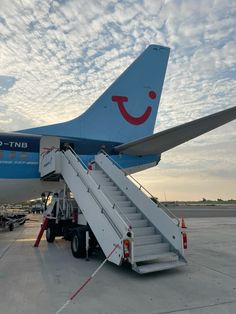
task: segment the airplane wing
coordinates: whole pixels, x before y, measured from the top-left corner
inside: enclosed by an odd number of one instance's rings
[[[119,145],[114,148],[118,152],[127,154],[132,155],[145,155],[156,154],[158,155],[194,138],[199,136],[233,120],[236,119],[236,105],[235,107],[221,111],[211,115],[189,122],[169,129],[138,140]]]

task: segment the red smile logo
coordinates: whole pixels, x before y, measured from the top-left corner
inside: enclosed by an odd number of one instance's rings
[[[117,103],[121,114],[125,120],[131,124],[135,125],[139,125],[144,123],[145,122],[146,122],[150,115],[152,110],[152,107],[150,106],[147,107],[145,111],[141,116],[135,117],[129,114],[126,109],[124,103],[128,101],[128,97],[126,96],[112,96],[112,101]],[[150,99],[154,100],[156,98],[156,94],[154,91],[150,91],[148,95]]]

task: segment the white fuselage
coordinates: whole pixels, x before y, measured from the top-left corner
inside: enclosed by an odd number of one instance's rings
[[[23,201],[33,199],[40,197],[41,193],[48,191],[54,191],[63,188],[63,181],[55,182],[48,182],[42,181],[38,178],[34,179],[0,179],[0,204],[14,203]]]

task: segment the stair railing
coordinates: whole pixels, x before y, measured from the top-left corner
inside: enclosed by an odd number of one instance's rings
[[[80,178],[83,183],[88,189],[90,193],[90,194],[101,209],[101,212],[104,214],[111,224],[114,230],[119,234],[120,238],[123,238],[124,236],[113,221],[112,217],[110,217],[110,216],[99,201],[98,201],[96,197],[89,187],[87,183],[82,176],[81,176],[76,168],[71,162],[66,154],[64,154],[64,155],[76,173]],[[87,171],[87,175],[89,172],[89,170],[87,166],[86,165],[71,147],[69,147],[69,149],[75,157],[82,165]],[[117,210],[116,213],[119,218],[123,223],[128,232],[130,232],[133,238],[133,233],[131,229],[131,228],[121,216]],[[97,186],[97,189],[100,189],[100,186],[94,181]]]
[[[115,208],[116,207],[118,212],[122,214],[123,217],[128,225],[129,229],[133,228],[132,227],[132,223],[125,213],[122,210],[116,203],[114,199],[109,195],[110,196],[108,196],[110,200],[111,200],[113,204],[113,208]],[[77,153],[69,146],[69,148],[74,155],[87,171],[88,174],[91,171],[88,168],[88,167],[83,161]],[[106,194],[105,191],[104,193]]]
[[[151,199],[155,199],[155,202],[157,206],[161,208],[167,213],[169,217],[176,220],[176,225],[179,226],[180,226],[180,221],[178,217],[163,204],[159,202],[157,198],[152,195],[149,191],[130,174],[125,170],[109,155],[103,150],[100,150],[100,153],[102,153],[116,166],[128,177],[134,182],[141,192],[143,190]]]

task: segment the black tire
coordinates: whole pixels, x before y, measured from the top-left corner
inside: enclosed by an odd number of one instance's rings
[[[13,231],[14,229],[14,225],[15,224],[11,223],[9,225],[9,231]]]
[[[56,232],[55,227],[54,225],[49,225],[46,231],[46,238],[48,243],[50,243],[54,242],[56,236]]]
[[[70,229],[68,228],[63,228],[63,232],[64,238],[66,241],[71,241],[72,239],[72,233]]]
[[[71,249],[73,256],[77,258],[81,258],[86,256],[86,241],[85,230],[74,230],[72,236],[71,245]]]

